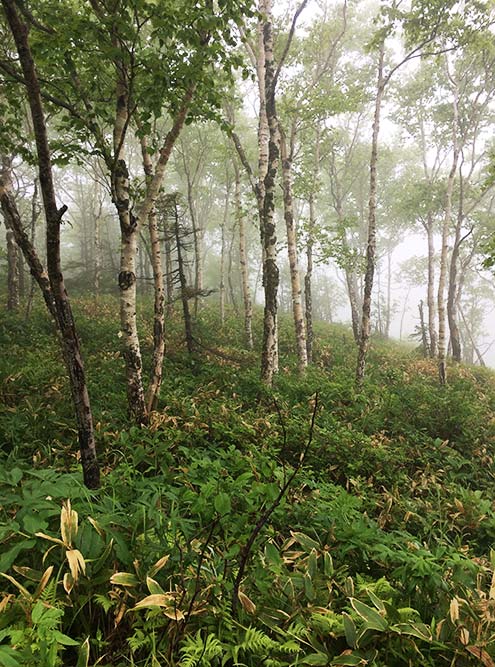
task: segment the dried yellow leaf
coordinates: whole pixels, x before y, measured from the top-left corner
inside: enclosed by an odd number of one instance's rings
[[[78,513],[72,510],[70,501],[68,498],[63,504],[61,512],[60,525],[62,540],[66,546],[71,547],[78,530]]]
[[[85,563],[84,558],[79,550],[75,549],[68,549],[66,552],[66,557],[68,561],[70,570],[75,583],[78,580],[80,571],[85,575]]]
[[[38,598],[46,587],[51,576],[54,568],[54,566],[49,566],[44,572],[41,578],[34,594],[34,599]]]
[[[238,591],[238,598],[243,608],[247,613],[252,614],[256,614],[256,606],[248,596],[241,591]]]
[[[160,607],[169,607],[173,601],[173,596],[169,594],[153,594],[146,597],[137,603],[133,608],[134,610],[143,608]]]
[[[459,619],[459,604],[457,598],[453,598],[450,603],[450,612],[449,610],[451,622],[455,624]]]
[[[460,630],[460,640],[463,645],[466,646],[469,644],[470,634],[467,628],[462,627]]]
[[[169,555],[165,555],[156,562],[150,569],[148,573],[150,577],[152,577],[164,567],[168,561],[170,557]]]
[[[6,594],[2,599],[0,602],[0,613],[3,613],[8,605],[9,601],[15,597],[13,594]]]
[[[74,586],[75,581],[74,580],[71,573],[65,573],[64,577],[63,578],[63,587],[67,594],[70,594]]]

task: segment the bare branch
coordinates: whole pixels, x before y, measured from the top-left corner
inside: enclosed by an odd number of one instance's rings
[[[275,91],[278,79],[285,60],[287,56],[295,31],[297,21],[301,13],[305,7],[308,0],[303,0],[296,11],[294,15],[288,37],[278,64],[278,66],[273,79],[272,85],[273,91]]]

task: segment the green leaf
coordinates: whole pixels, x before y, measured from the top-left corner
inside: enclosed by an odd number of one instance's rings
[[[424,641],[432,641],[432,636],[430,628],[426,625],[422,623],[401,623],[391,626],[391,630],[395,631],[401,634],[413,636]]]
[[[79,646],[79,641],[77,641],[64,634],[57,630],[54,630],[52,635],[55,640],[60,644],[66,646]]]
[[[136,586],[139,584],[139,580],[134,574],[125,572],[118,572],[114,574],[110,579],[110,583],[115,585],[126,586]]]
[[[36,542],[35,540],[26,540],[14,546],[0,556],[0,572],[6,571],[10,569],[21,551],[32,549],[35,546]]]
[[[8,647],[4,646],[0,646],[0,665],[3,667],[21,667],[21,663],[16,659],[16,651]]]
[[[317,542],[305,534],[300,532],[291,532],[292,537],[305,549],[309,552],[313,549],[319,550],[320,546]]]
[[[334,571],[334,569],[333,560],[331,554],[329,552],[325,551],[323,554],[324,570],[325,575],[329,577],[333,575]]]
[[[229,514],[231,510],[231,501],[229,495],[223,492],[217,495],[214,500],[214,507],[218,514],[223,515]]]
[[[270,542],[265,545],[265,556],[269,564],[280,565],[282,561],[279,550],[273,543]]]
[[[357,644],[357,632],[355,624],[353,620],[349,614],[343,612],[342,616],[343,620],[344,629],[346,640],[348,644],[351,648],[355,648]]]
[[[32,607],[31,617],[33,624],[39,624],[41,620],[44,613],[45,608],[44,604],[40,601],[39,601]]]
[[[146,582],[147,586],[150,593],[150,594],[155,595],[161,595],[165,594],[165,592],[156,580],[148,576],[147,575]]]
[[[373,591],[369,590],[367,590],[368,596],[379,612],[383,612],[384,613],[386,612],[386,608],[382,600],[380,600]]]
[[[388,625],[387,621],[375,610],[364,603],[354,598],[351,598],[351,604],[354,609],[365,622],[367,629],[374,629],[380,631],[384,631],[387,629]]]
[[[329,665],[329,659],[328,655],[320,652],[319,652],[305,657],[302,661],[302,664],[311,665]]]
[[[350,655],[342,655],[337,657],[332,660],[331,665],[341,665],[353,667],[366,664],[366,661],[362,658],[357,655],[348,654]]]

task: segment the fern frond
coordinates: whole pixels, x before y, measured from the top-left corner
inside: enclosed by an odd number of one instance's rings
[[[221,657],[224,652],[224,648],[220,640],[213,634],[208,634],[204,641],[199,629],[195,636],[186,638],[180,651],[181,657],[181,667],[210,667],[211,661],[215,658]]]

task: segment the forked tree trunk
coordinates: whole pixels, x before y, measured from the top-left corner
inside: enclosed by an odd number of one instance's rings
[[[253,350],[252,319],[252,304],[249,285],[249,276],[246,243],[245,220],[241,205],[240,178],[239,168],[235,159],[234,161],[235,185],[234,201],[235,199],[235,219],[237,220],[239,228],[239,255],[244,316],[244,323],[245,343],[248,350]]]
[[[380,123],[381,108],[385,85],[383,73],[384,63],[384,43],[380,45],[377,88],[372,135],[372,146],[370,164],[370,186],[368,216],[368,235],[366,257],[366,267],[359,346],[356,373],[356,385],[359,389],[363,383],[365,372],[366,361],[369,345],[371,331],[370,320],[373,282],[375,267],[376,243],[376,208],[377,186],[378,139]]]
[[[51,160],[39,84],[28,41],[28,28],[18,16],[15,0],[2,0],[8,23],[15,41],[26,86],[36,144],[39,169],[39,177],[47,225],[47,259],[49,280],[55,306],[56,322],[61,335],[64,357],[69,374],[71,391],[77,419],[79,444],[84,481],[88,488],[98,488],[100,484],[99,469],[97,461],[92,416],[79,342],[61,268],[60,255],[60,226],[65,207],[58,209],[54,189]]]
[[[126,384],[129,415],[139,424],[147,423],[147,415],[142,374],[142,358],[137,326],[136,259],[139,230],[138,221],[131,211],[130,206],[129,175],[125,157],[126,134],[129,121],[129,94],[126,68],[122,61],[116,60],[115,65],[117,73],[116,94],[116,107],[113,134],[114,166],[111,173],[112,199],[118,213],[121,235],[120,267],[118,281],[120,293],[120,319],[126,369]]]
[[[282,171],[284,215],[287,233],[287,241],[291,287],[292,308],[294,323],[299,372],[303,373],[307,367],[308,363],[306,343],[306,331],[302,300],[302,293],[297,252],[297,243],[293,209],[291,172],[292,166],[292,159],[287,150],[286,138],[281,126],[279,124],[280,136],[280,147]]]
[[[277,294],[279,282],[279,271],[277,263],[277,243],[275,219],[275,194],[276,180],[279,158],[279,135],[275,99],[275,69],[273,49],[273,31],[271,9],[271,0],[264,0],[262,12],[265,18],[263,29],[263,41],[265,60],[266,113],[269,127],[268,162],[264,183],[263,211],[262,228],[263,270],[265,300],[264,309],[261,372],[261,379],[266,385],[272,386],[274,375],[278,370],[278,336],[277,313]]]

